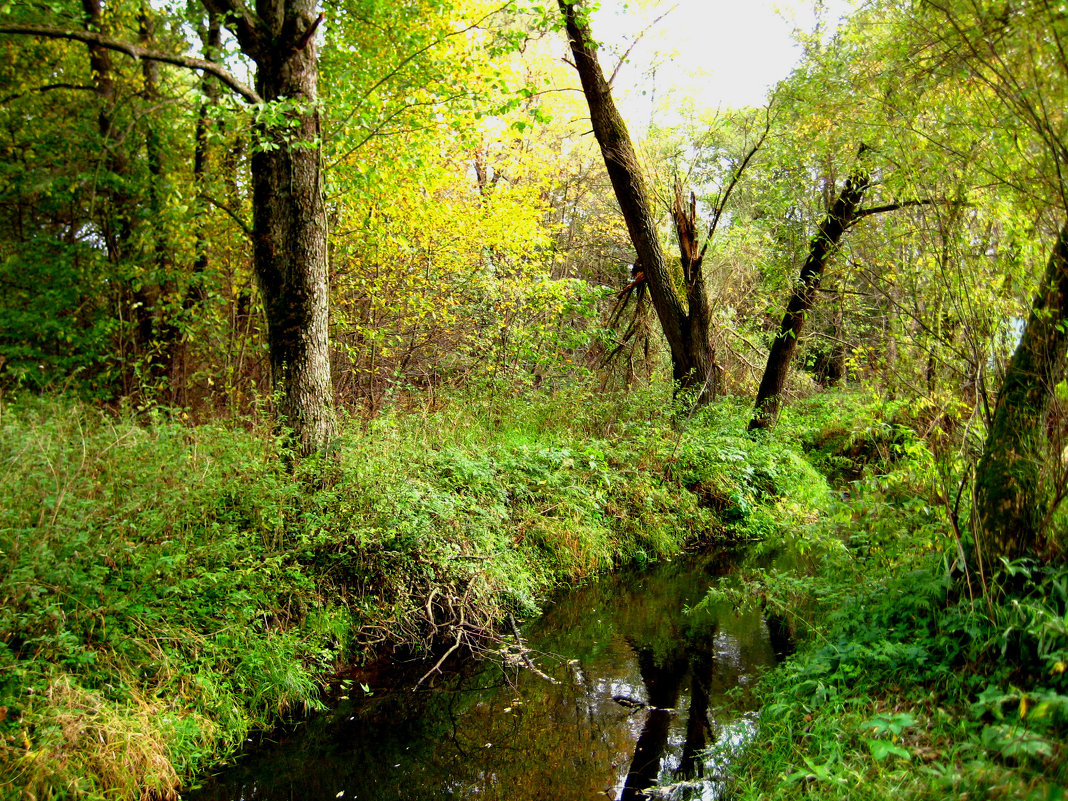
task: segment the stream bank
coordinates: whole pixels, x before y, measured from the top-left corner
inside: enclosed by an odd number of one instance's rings
[[[336,462],[305,461],[292,471],[277,457],[272,431],[222,423],[191,425],[167,416],[116,418],[68,400],[27,398],[7,403],[0,423],[0,560],[0,798],[172,798],[252,736],[321,707],[324,679],[387,649],[422,652],[460,628],[491,643],[511,616],[531,616],[552,591],[603,571],[670,558],[690,544],[764,537],[814,513],[827,489],[793,444],[772,439],[753,441],[743,434],[747,408],[726,401],[692,416],[683,436],[661,412],[669,396],[575,394],[552,399],[472,397],[423,414],[391,414],[343,427]]]
[[[671,798],[717,798],[728,762],[753,734],[758,719],[752,689],[757,677],[780,658],[759,612],[736,612],[727,605],[692,608],[703,600],[710,583],[733,563],[729,554],[687,554],[643,569],[624,569],[560,593],[541,615],[523,627],[523,639],[542,676],[506,660],[450,664],[443,674],[412,692],[424,666],[404,665],[399,678],[378,671],[376,684],[356,683],[338,706],[240,757],[234,766],[210,778],[203,789],[184,796],[191,801],[280,801],[296,797],[313,801],[342,798],[404,799],[449,797],[530,801],[543,798],[636,799],[655,786],[680,782]]]

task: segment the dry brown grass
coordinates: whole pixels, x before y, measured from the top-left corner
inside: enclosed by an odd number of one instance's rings
[[[167,801],[178,798],[179,778],[168,754],[168,746],[161,720],[173,713],[163,701],[136,696],[121,704],[76,684],[66,675],[52,683],[47,692],[31,700],[25,712],[25,719],[34,721],[33,731],[0,746],[0,797],[30,801],[76,796],[86,798],[116,798]]]

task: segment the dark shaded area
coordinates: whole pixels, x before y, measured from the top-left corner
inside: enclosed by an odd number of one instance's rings
[[[770,644],[778,660],[783,660],[794,652],[795,648],[786,617],[770,612],[765,614],[765,621],[768,631]]]
[[[523,631],[539,667],[560,681],[553,685],[527,672],[485,663],[462,665],[432,689],[412,690],[414,671],[407,671],[408,681],[395,686],[371,684],[369,697],[356,686],[333,713],[312,719],[284,737],[249,754],[198,791],[182,794],[186,799],[375,799],[472,798],[517,801],[556,798],[579,799],[638,798],[645,787],[702,769],[701,748],[718,740],[735,743],[751,730],[752,701],[744,691],[761,669],[777,661],[768,630],[760,615],[713,608],[699,614],[685,611],[702,599],[714,575],[726,562],[722,557],[706,556],[609,576],[569,592]],[[727,692],[740,685],[744,692],[728,699]]]
[[[637,651],[637,659],[642,680],[645,685],[651,708],[636,745],[621,797],[623,801],[643,797],[642,791],[654,784],[660,772],[661,759],[667,748],[672,714],[679,695],[680,688],[688,667],[687,659],[680,653],[674,653],[666,663],[658,665],[651,649],[640,647]]]

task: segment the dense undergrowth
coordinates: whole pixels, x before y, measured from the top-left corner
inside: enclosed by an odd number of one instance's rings
[[[753,551],[751,567],[712,592],[742,603],[756,603],[788,618],[799,639],[798,652],[763,681],[760,735],[735,767],[729,797],[736,799],[998,798],[1055,799],[1066,797],[1068,774],[1068,565],[1009,564],[998,582],[983,595],[979,577],[962,575],[958,544],[941,500],[948,472],[908,428],[894,422],[908,410],[872,409],[843,398],[796,415],[793,422],[813,461],[835,479],[839,493],[820,518],[787,538],[768,537]]]
[[[269,433],[235,424],[188,425],[166,413],[118,417],[64,399],[7,398],[0,407],[0,796],[7,798],[167,797],[235,748],[250,732],[319,706],[324,683],[340,668],[391,648],[421,654],[460,643],[475,648],[492,641],[507,615],[532,612],[552,587],[617,564],[656,559],[697,541],[720,537],[751,538],[779,534],[827,501],[827,486],[793,446],[779,440],[754,442],[743,434],[748,404],[722,403],[675,426],[668,394],[654,389],[619,397],[579,391],[546,398],[511,398],[488,392],[445,400],[434,409],[384,413],[372,421],[347,421],[334,460],[288,468]]]
[[[908,409],[827,395],[789,411],[773,436],[752,439],[744,433],[749,404],[724,400],[688,418],[657,388],[621,397],[577,390],[552,396],[507,397],[488,390],[439,401],[434,409],[395,411],[345,424],[335,459],[290,469],[269,432],[236,424],[190,425],[168,414],[112,415],[66,400],[23,397],[0,404],[0,798],[167,797],[228,754],[251,733],[320,706],[323,689],[338,669],[391,649],[414,654],[440,653],[455,644],[491,648],[507,616],[532,613],[553,587],[620,564],[658,559],[702,540],[732,538],[750,542],[750,566],[714,591],[788,619],[800,650],[764,681],[760,741],[737,761],[730,791],[735,798],[1060,798],[1068,779],[1068,569],[1014,564],[1005,587],[985,593],[961,579],[958,547],[942,501],[951,478],[907,425]]]

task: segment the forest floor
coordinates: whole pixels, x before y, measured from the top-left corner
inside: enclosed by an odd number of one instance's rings
[[[785,415],[771,437],[745,435],[748,404],[725,399],[689,417],[661,387],[619,396],[578,390],[528,397],[487,391],[344,423],[334,458],[288,468],[271,433],[245,420],[193,425],[168,412],[111,415],[69,400],[21,397],[0,402],[0,798],[169,797],[259,730],[321,707],[325,684],[339,669],[388,650],[430,655],[450,646],[491,647],[509,614],[531,614],[554,587],[618,565],[657,560],[696,542],[724,539],[751,543],[752,565],[711,591],[786,614],[799,638],[799,652],[764,681],[763,747],[753,747],[739,765],[733,790],[738,797],[942,796],[962,792],[1050,799],[1064,782],[1068,575],[1031,566],[1017,594],[973,599],[951,573],[956,543],[936,496],[945,483],[930,452],[889,409],[847,394],[799,405]],[[790,554],[789,573],[756,567],[774,553]]]

